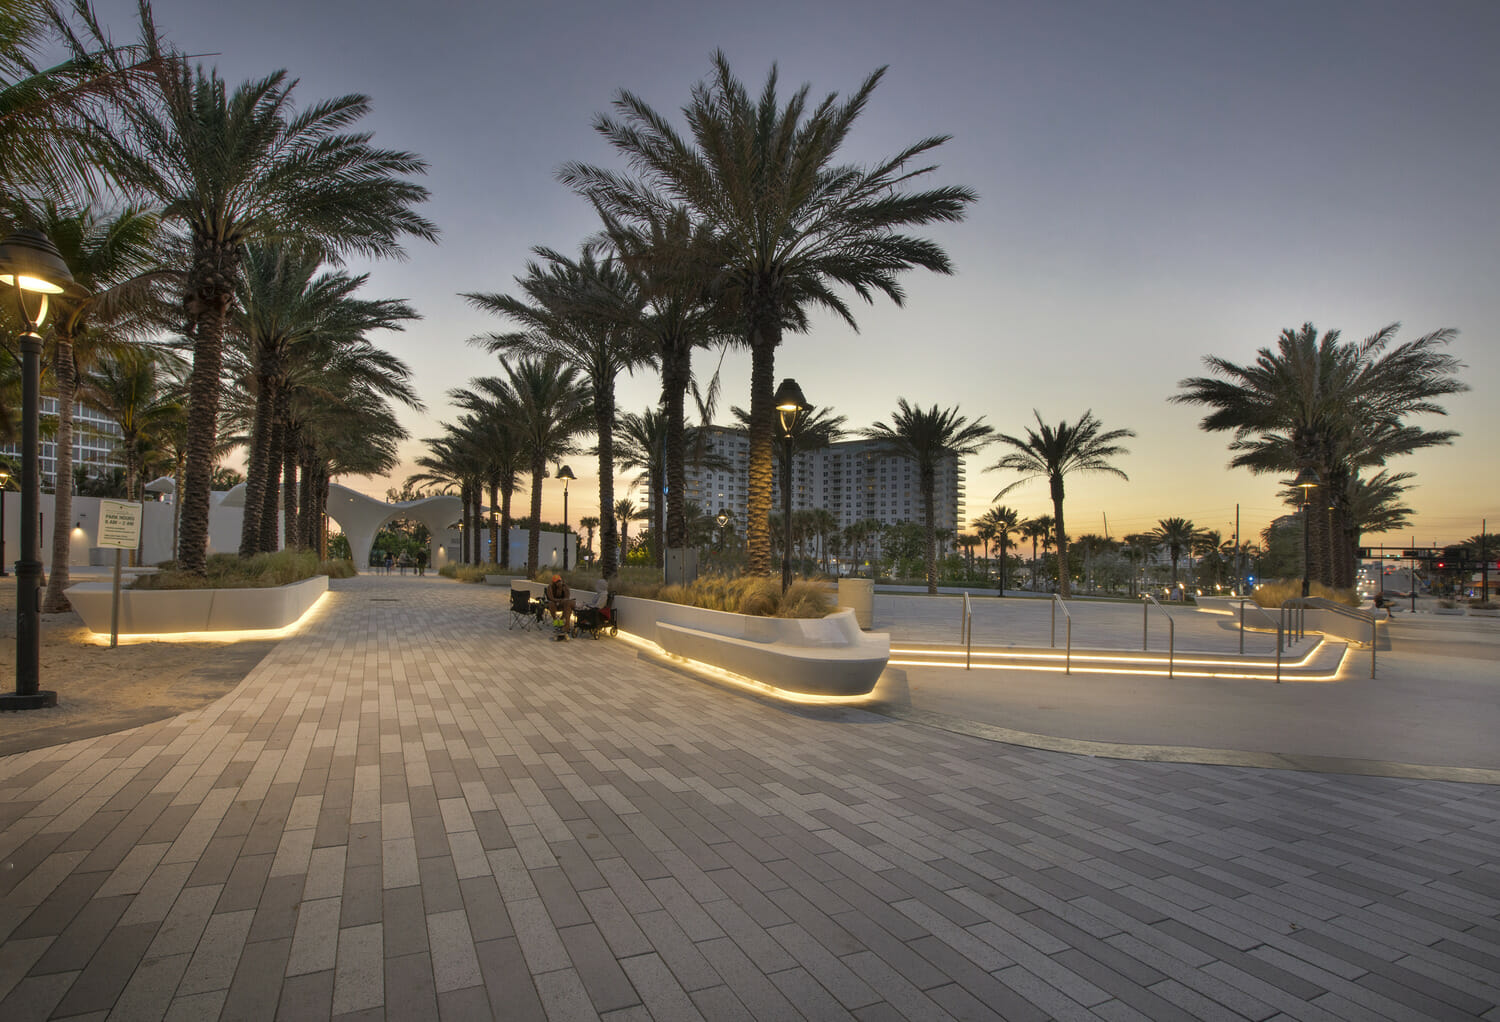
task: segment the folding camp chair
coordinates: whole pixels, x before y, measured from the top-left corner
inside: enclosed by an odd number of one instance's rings
[[[539,621],[537,609],[533,602],[530,591],[525,588],[518,588],[513,585],[510,591],[510,629],[514,629],[519,626],[523,629],[535,628]]]

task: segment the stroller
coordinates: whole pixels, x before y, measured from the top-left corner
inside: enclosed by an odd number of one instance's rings
[[[575,609],[575,634],[586,632],[593,638],[597,639],[601,631],[607,628],[612,636],[618,634],[618,617],[614,607],[614,593],[608,590],[608,583],[601,579],[596,584],[595,602],[587,606],[580,606]]]

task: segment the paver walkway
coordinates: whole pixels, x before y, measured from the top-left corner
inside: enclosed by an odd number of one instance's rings
[[[0,760],[0,1018],[629,1018],[1500,1019],[1500,789],[1483,785],[1092,759],[1000,745],[851,710],[787,709],[702,683],[609,640],[555,644],[505,627],[504,591],[422,578],[339,581],[304,632],[282,642],[231,695],[201,711],[132,731]]]

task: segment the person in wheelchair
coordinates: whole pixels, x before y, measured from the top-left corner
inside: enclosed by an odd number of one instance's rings
[[[561,630],[556,636],[556,641],[565,641],[573,626],[573,618],[575,607],[575,602],[571,595],[569,588],[560,575],[555,574],[544,591],[545,609],[554,619],[560,616],[562,620]]]

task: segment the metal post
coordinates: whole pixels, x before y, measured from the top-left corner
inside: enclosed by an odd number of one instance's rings
[[[1071,675],[1071,616],[1069,615],[1066,624],[1067,647],[1065,665],[1065,674]]]
[[[1051,605],[1051,628],[1049,642],[1049,648],[1055,648],[1055,629],[1057,602],[1055,596]]]
[[[40,580],[42,569],[39,547],[38,503],[39,499],[39,427],[41,338],[32,330],[19,337],[22,356],[22,447],[20,532],[21,556],[16,565],[17,588],[16,687],[14,695],[5,700],[4,710],[56,705],[56,693],[39,691],[40,627]]]
[[[1169,625],[1169,678],[1173,677],[1174,670],[1175,650],[1175,622],[1170,613],[1167,614]]]
[[[1143,596],[1143,651],[1148,651],[1148,646],[1149,607],[1150,606],[1149,599]]]
[[[786,439],[783,467],[783,508],[784,544],[782,570],[782,594],[787,592],[791,579],[792,505],[791,491],[792,479],[792,468],[791,464],[793,448],[790,439]]]
[[[1244,655],[1245,608],[1245,602],[1242,598],[1240,602],[1239,639],[1239,654]]]
[[[0,577],[7,577],[9,573],[6,567],[4,548],[5,498],[5,484],[8,480],[8,474],[0,473],[7,477],[0,481]]]
[[[1278,621],[1277,630],[1277,648],[1275,666],[1275,679],[1277,684],[1280,684],[1281,679],[1282,637],[1283,627],[1282,622]]]

